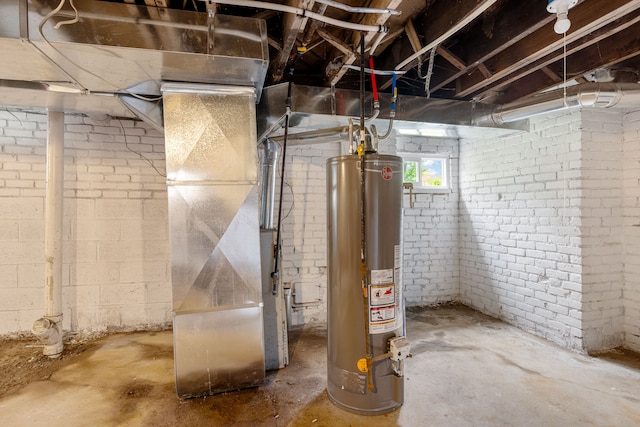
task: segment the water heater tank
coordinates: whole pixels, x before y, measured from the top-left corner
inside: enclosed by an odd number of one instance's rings
[[[394,344],[405,338],[393,339],[404,336],[405,325],[401,275],[402,257],[401,243],[402,229],[402,159],[396,156],[371,154],[364,157],[364,193],[361,186],[361,157],[350,155],[331,158],[327,163],[328,243],[328,380],[327,391],[332,402],[346,410],[361,414],[376,415],[392,411],[402,405],[404,398],[404,389],[398,352]],[[364,216],[367,276],[363,287],[361,268],[361,220]],[[368,366],[363,360],[368,356],[374,359]],[[362,206],[364,194],[364,211]]]

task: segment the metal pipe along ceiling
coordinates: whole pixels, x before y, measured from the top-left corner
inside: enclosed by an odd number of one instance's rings
[[[490,117],[483,118],[477,123],[486,125],[491,123],[499,125],[516,121],[545,113],[549,113],[572,107],[620,108],[640,106],[640,85],[633,83],[589,83],[566,88],[566,97],[564,90],[558,90],[495,107]]]

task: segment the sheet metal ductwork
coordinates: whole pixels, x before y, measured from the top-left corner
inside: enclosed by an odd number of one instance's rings
[[[501,124],[483,119],[490,116],[494,107],[489,104],[437,99],[402,95],[398,97],[394,127],[400,129],[421,129],[425,128],[438,129],[441,136],[456,137],[467,137],[476,136],[497,137],[528,130],[528,121],[522,120]],[[344,130],[347,123],[347,117],[360,117],[360,97],[358,91],[343,89],[313,87],[293,84],[292,90],[289,144],[302,144],[338,140],[346,135]],[[279,135],[288,92],[286,83],[265,88],[258,109],[258,133],[260,140],[264,140],[268,135]],[[380,94],[381,111],[377,119],[372,122],[380,129],[387,129],[389,120],[390,94]],[[365,114],[368,118],[373,112],[372,93],[366,93],[365,98]],[[298,135],[309,130],[314,130],[313,135]]]
[[[258,219],[257,156],[255,125],[255,94],[253,89],[240,87],[167,84],[163,86],[168,190],[174,323],[174,358],[177,392],[181,399],[259,385],[263,382],[265,373],[260,238]]]
[[[61,11],[48,20],[43,21],[46,15],[59,4],[59,0],[3,0],[0,4],[0,49],[3,53],[3,63],[0,69],[0,96],[4,105],[50,108],[68,112],[108,114],[114,116],[140,117],[162,129],[160,81],[189,82],[253,87],[259,99],[268,66],[268,49],[265,20],[218,15],[209,21],[207,14],[176,10],[84,0],[74,0],[80,20],[70,25],[58,25],[74,18],[75,14],[68,1]],[[143,100],[136,95],[147,95]]]

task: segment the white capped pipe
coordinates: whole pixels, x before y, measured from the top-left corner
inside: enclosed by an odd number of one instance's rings
[[[307,17],[334,26],[348,29],[356,31],[373,32],[380,32],[384,33],[388,32],[388,27],[380,25],[366,25],[343,21],[328,17],[324,15],[316,13],[306,9],[286,5],[252,0],[215,0],[216,3],[229,5],[255,8],[291,13],[303,17]]]
[[[64,175],[64,112],[48,111],[48,127],[46,147],[46,167],[45,222],[45,312],[43,317],[35,322],[31,330],[44,344],[43,354],[50,357],[58,357],[63,350],[62,329],[62,262]]]
[[[348,5],[332,0],[315,0],[315,3],[319,3],[324,4],[331,7],[341,9],[353,13],[363,13],[380,14],[399,15],[402,13],[400,11],[392,9],[383,9],[364,7],[357,7]]]
[[[640,85],[633,83],[588,83],[566,88],[566,98],[563,90],[554,91],[499,106],[492,113],[488,123],[502,124],[528,118],[537,115],[561,110],[566,108],[579,107],[611,108],[615,107],[622,108],[640,106]],[[479,124],[485,123],[486,119],[480,119]]]

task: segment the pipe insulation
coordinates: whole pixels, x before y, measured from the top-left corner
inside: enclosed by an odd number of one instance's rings
[[[36,321],[31,330],[44,344],[43,354],[52,358],[59,357],[63,350],[62,329],[62,255],[64,181],[64,112],[48,111],[48,129],[46,147],[45,236],[45,309],[44,316]]]
[[[633,83],[587,83],[566,88],[566,97],[562,89],[502,105],[496,106],[489,117],[480,117],[477,124],[482,125],[505,124],[538,115],[557,111],[567,108],[580,107],[609,108],[618,107],[616,108],[636,107],[640,106],[640,85]]]

